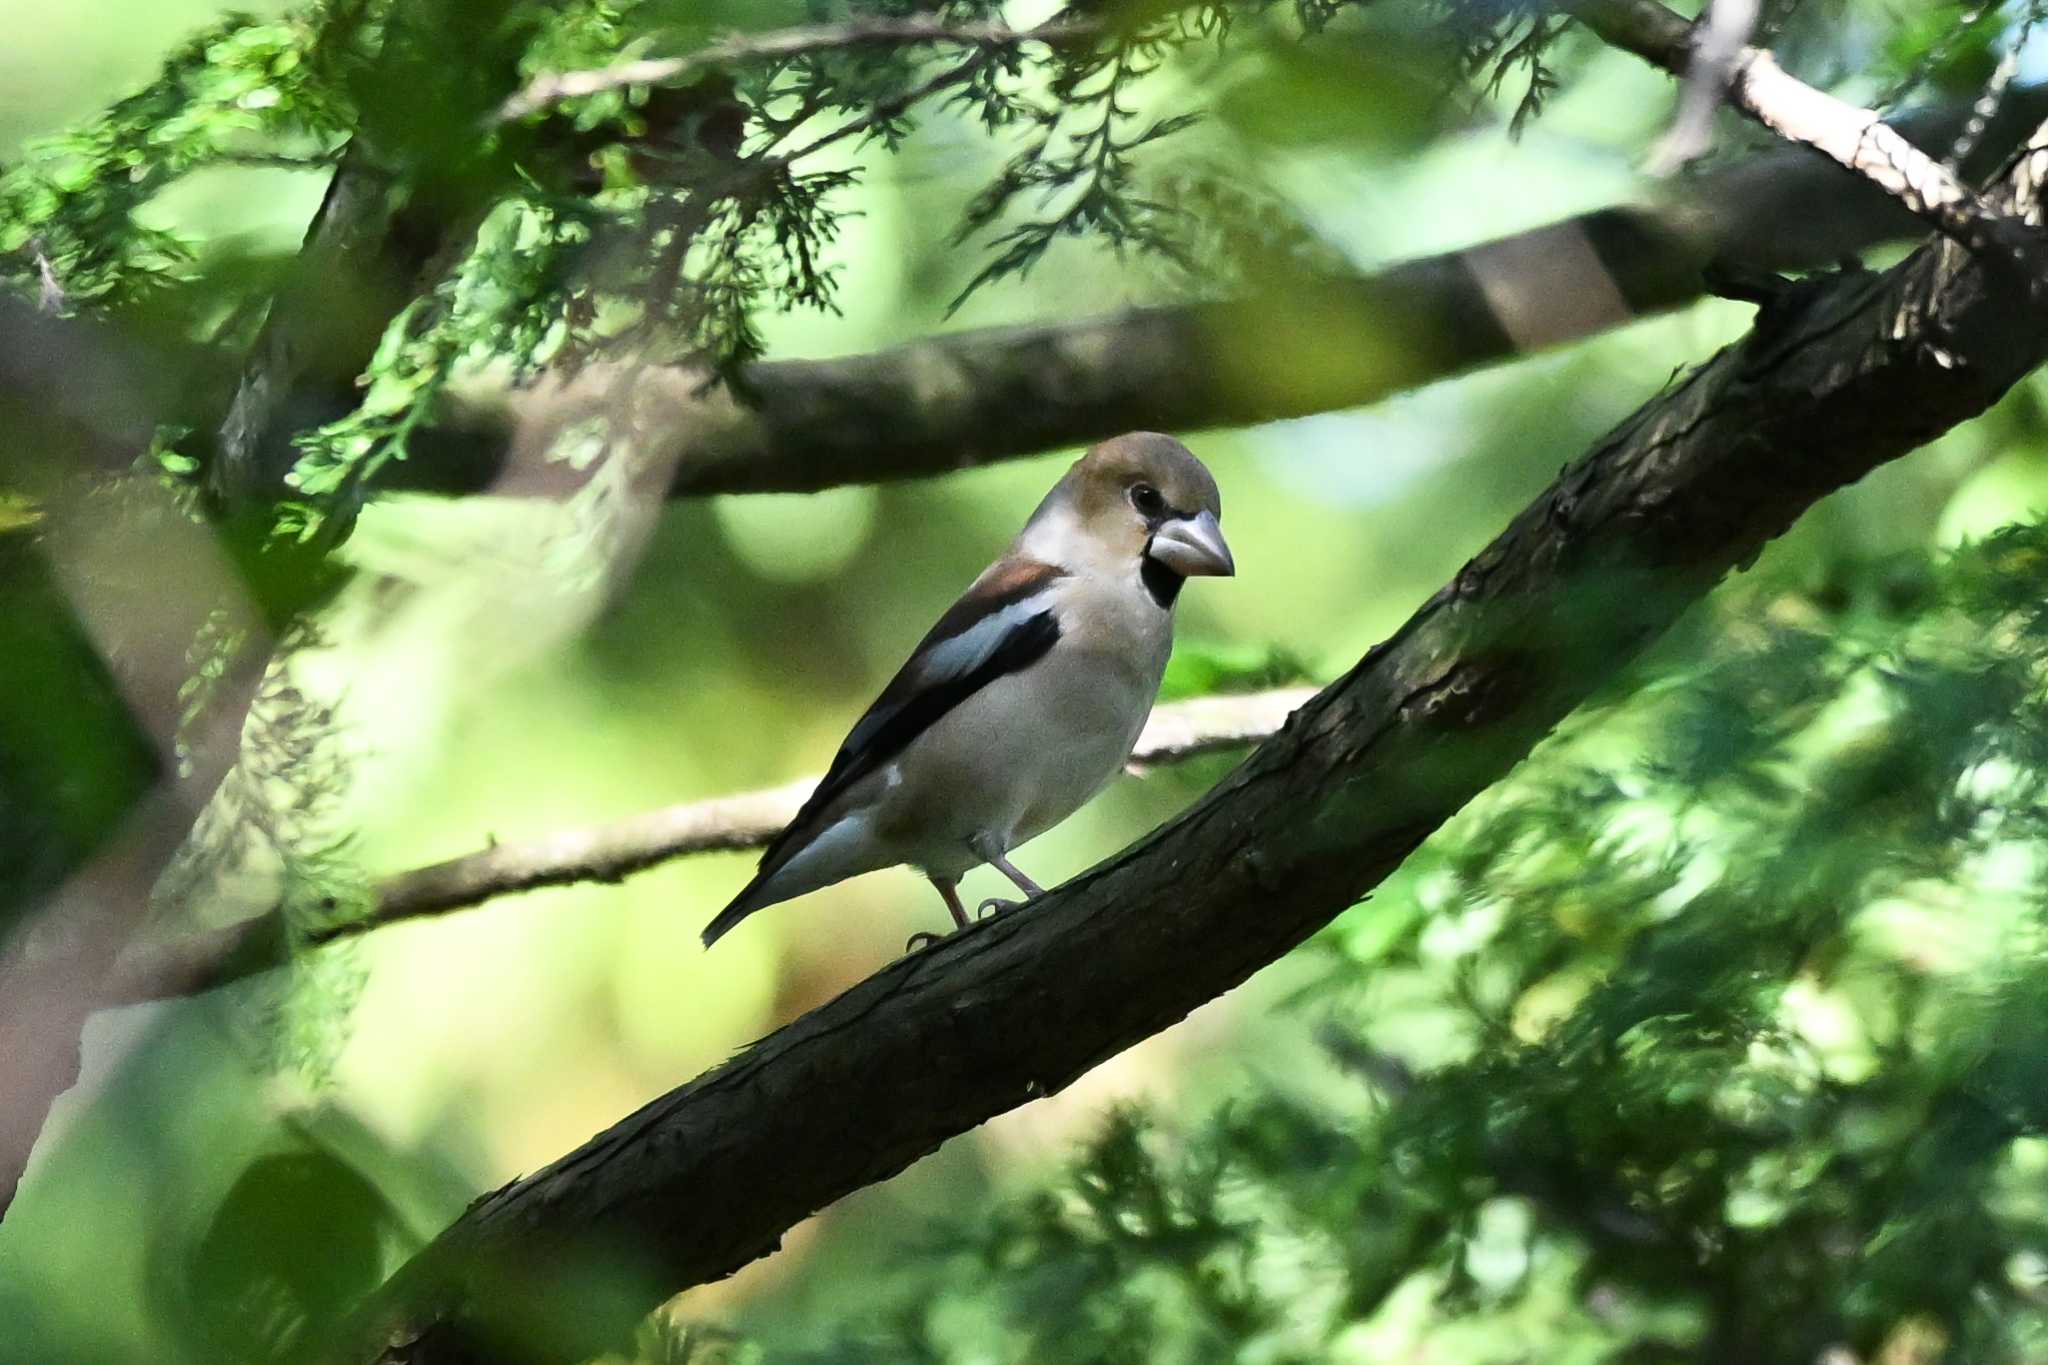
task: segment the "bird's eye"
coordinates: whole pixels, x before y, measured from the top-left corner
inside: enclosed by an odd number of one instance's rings
[[[1139,483],[1132,486],[1129,492],[1130,501],[1136,510],[1147,517],[1156,515],[1164,509],[1164,498],[1156,488],[1146,483]]]

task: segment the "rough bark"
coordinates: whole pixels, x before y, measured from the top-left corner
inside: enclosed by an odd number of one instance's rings
[[[1365,895],[1464,802],[1499,776],[1734,566],[1746,563],[1818,498],[1981,411],[2048,354],[2048,315],[1953,243],[1940,242],[1884,275],[1847,274],[1778,301],[1747,338],[1644,407],[1572,465],[1397,633],[1295,715],[1285,729],[1182,817],[1019,913],[979,924],[903,960],[623,1121],[550,1167],[483,1198],[367,1304],[334,1358],[354,1362],[555,1361],[583,1355],[676,1290],[722,1276],[774,1248],[788,1227],[845,1193],[889,1176],[987,1118],[1066,1085],[1093,1065],[1245,980]],[[2038,168],[2022,165],[2020,199],[2031,211]]]

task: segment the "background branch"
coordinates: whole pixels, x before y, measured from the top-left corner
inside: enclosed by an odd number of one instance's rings
[[[1360,406],[1443,377],[1586,337],[1699,299],[1706,265],[1769,271],[1814,269],[1922,229],[1918,219],[1882,189],[1798,148],[1785,148],[1701,177],[1659,204],[1602,209],[1489,243],[1279,295],[1139,310],[1058,325],[960,331],[865,356],[756,363],[745,370],[738,395],[694,370],[650,365],[635,374],[634,391],[649,430],[674,459],[676,496],[747,491],[809,491],[841,484],[924,476],[1090,442],[1128,429],[1201,430]],[[573,381],[517,390],[472,388],[447,406],[441,424],[417,437],[412,457],[380,474],[380,488],[434,493],[561,493],[560,486],[503,478],[511,432],[534,442],[601,409],[619,367],[598,362]],[[2048,111],[2048,89],[2013,90],[1968,163],[1973,173],[1995,167]],[[1909,114],[1899,128],[1927,145],[1949,146],[1971,116],[1961,105]],[[568,483],[572,471],[530,460],[538,476]],[[1327,359],[1348,346],[1357,363],[1333,367]]]
[[[379,885],[370,913],[311,936],[317,945],[398,923],[477,905],[498,896],[587,881],[613,883],[673,859],[698,853],[759,848],[788,823],[819,778],[812,775],[772,788],[662,807],[598,826],[562,831],[519,843],[495,844],[478,851],[393,875]],[[123,1004],[206,991],[283,964],[293,947],[279,912],[130,953],[117,964],[110,990]],[[1314,688],[1294,687],[1240,695],[1221,695],[1162,705],[1154,711],[1131,759],[1131,767],[1141,771],[1255,743],[1277,732],[1290,712],[1314,695]]]
[[[1241,982],[1355,903],[1460,806],[1499,776],[1710,588],[1822,496],[1982,410],[2048,355],[2048,317],[1969,251],[1937,242],[1882,276],[1845,275],[1815,289],[1802,311],[1746,338],[1625,421],[1568,470],[1389,640],[1290,719],[1285,729],[1185,815],[1019,914],[981,923],[891,966],[707,1075],[661,1098],[547,1169],[485,1197],[390,1282],[353,1325],[333,1358],[408,1363],[580,1359],[679,1289],[721,1276],[774,1248],[787,1228],[842,1194],[889,1176],[985,1119],[1065,1086],[1095,1064]],[[2047,128],[1999,204],[2032,212],[2048,147]],[[610,1278],[601,1305],[571,1288],[600,1266]]]
[[[584,881],[617,882],[627,876],[689,853],[759,848],[788,823],[819,779],[815,774],[775,788],[671,806],[593,828],[566,831],[528,842],[500,845],[393,876],[379,886],[377,907],[369,918],[338,926],[320,940],[352,935],[392,923],[474,905],[498,895]],[[1140,768],[1156,767],[1263,740],[1278,730],[1290,712],[1314,695],[1313,687],[1201,698],[1162,706],[1154,711],[1131,759]]]

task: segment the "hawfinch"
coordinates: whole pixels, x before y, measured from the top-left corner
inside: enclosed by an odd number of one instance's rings
[[[968,924],[956,887],[964,872],[987,862],[1032,898],[1042,889],[1008,860],[1010,851],[1070,816],[1125,764],[1149,715],[1171,649],[1175,601],[1187,576],[1234,574],[1234,561],[1219,528],[1220,498],[1213,476],[1187,448],[1168,436],[1139,431],[1106,441],[1089,450],[1045,497],[1010,547],[941,618],[854,728],[799,814],[767,847],[754,877],[703,933],[707,947],[754,911],[869,871],[901,864],[918,867],[944,898],[956,926]],[[1005,910],[1018,903],[989,900],[982,909]]]

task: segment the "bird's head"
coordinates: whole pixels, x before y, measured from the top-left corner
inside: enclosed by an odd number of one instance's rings
[[[1169,605],[1185,577],[1234,574],[1234,561],[1220,528],[1220,494],[1214,478],[1198,458],[1177,440],[1158,433],[1132,432],[1093,446],[1070,470],[1039,507],[1026,531],[1026,541],[1043,540],[1043,557],[1071,568],[1086,562],[1110,569],[1137,567],[1155,597]]]

